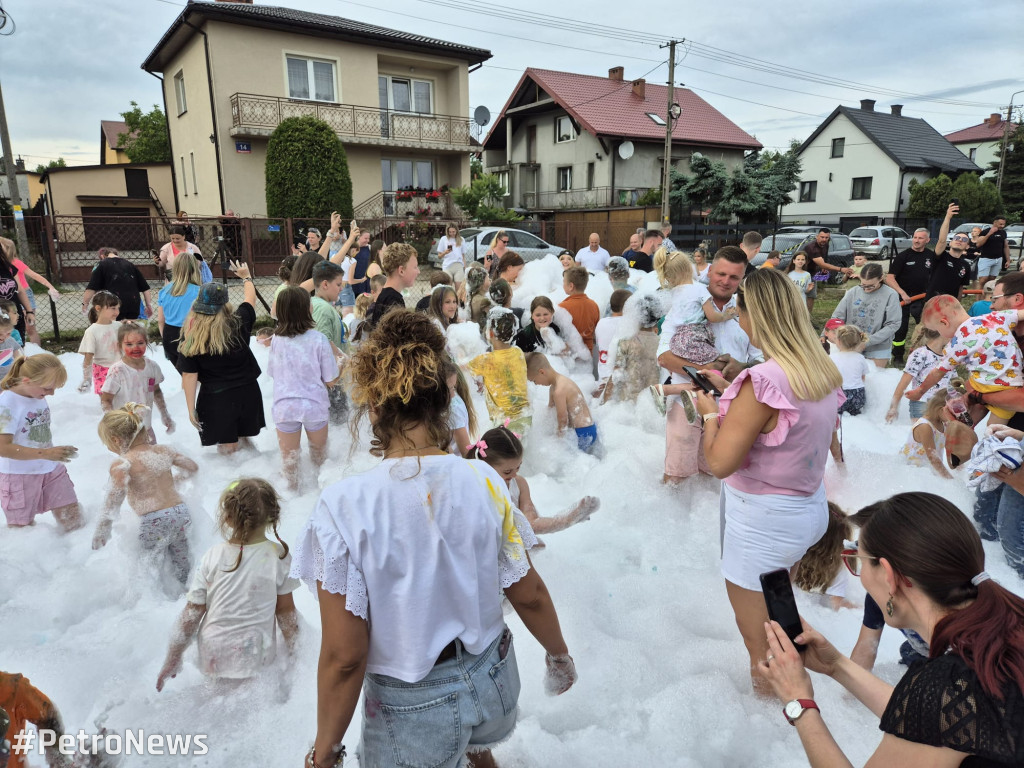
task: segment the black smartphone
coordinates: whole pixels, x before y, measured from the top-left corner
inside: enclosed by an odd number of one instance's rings
[[[796,604],[788,569],[779,569],[760,574],[760,579],[769,617],[780,624],[799,652],[806,651],[806,646],[795,643],[795,638],[801,634],[803,630]]]
[[[952,198],[950,202],[952,203],[950,204],[957,206],[958,210],[960,206],[960,200],[957,198]]]
[[[722,393],[704,376],[697,371],[697,369],[690,366],[683,366],[684,371],[694,382],[700,389],[709,394],[720,397]]]

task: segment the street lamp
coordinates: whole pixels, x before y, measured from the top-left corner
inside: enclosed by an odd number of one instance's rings
[[[1001,151],[998,177],[997,184],[997,188],[1001,193],[1001,188],[1004,172],[1004,168],[1006,148],[1008,141],[1008,132],[1012,118],[1013,102],[1014,97],[1024,92],[1024,90],[1019,90],[1011,95],[1010,103],[1008,109],[1006,125],[1004,129],[1003,141]]]

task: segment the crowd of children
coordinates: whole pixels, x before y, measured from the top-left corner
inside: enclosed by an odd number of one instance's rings
[[[594,413],[606,402],[635,402],[649,390],[664,414],[666,397],[677,396],[693,411],[686,386],[663,384],[657,356],[660,334],[670,338],[671,353],[711,369],[724,362],[716,350],[712,325],[736,318],[736,308],[718,309],[706,285],[709,260],[662,248],[652,260],[661,290],[639,290],[624,259],[613,256],[605,270],[612,291],[604,307],[586,294],[592,275],[568,258],[563,262],[561,303],[541,294],[521,305],[514,299],[523,261],[501,246],[494,271],[466,260],[454,226],[438,245],[445,269],[431,278],[431,289],[419,306],[452,342],[465,324],[476,324],[487,350],[462,360],[451,355],[440,372],[450,391],[451,453],[486,462],[507,482],[511,498],[538,534],[554,534],[589,518],[601,504],[590,495],[553,517],[541,515],[520,470],[537,409],[539,388],[546,388],[557,437],[569,432],[577,449],[600,460],[605,450]],[[231,483],[218,500],[222,540],[195,563],[188,543],[192,517],[177,485],[200,470],[196,461],[157,441],[151,414],[158,411],[167,435],[176,430],[160,387],[165,374],[150,356],[147,330],[134,322],[116,322],[121,304],[113,293],[94,294],[81,347],[83,374],[79,392],[93,391],[100,399],[99,438],[115,458],[92,545],[97,550],[109,542],[125,499],[137,519],[138,545],[157,570],[166,569],[187,603],[172,634],[156,690],[180,673],[186,648],[196,638],[201,672],[228,690],[275,664],[277,627],[293,655],[299,627],[287,544],[278,536],[282,500],[268,481],[247,477]],[[348,417],[345,371],[348,347],[366,337],[388,312],[405,307],[404,293],[420,272],[415,250],[404,244],[387,245],[369,262],[365,243],[329,260],[312,253],[286,259],[271,310],[276,325],[257,339],[270,349],[267,372],[274,385],[271,411],[281,455],[282,476],[289,491],[318,482],[301,478],[300,443],[305,431],[314,474],[327,460],[328,431]],[[196,259],[180,253],[160,294],[158,319],[166,358],[179,370],[188,413],[202,444],[231,455],[265,427],[259,365],[249,344],[256,318],[255,291],[247,266],[233,262],[230,269],[243,281],[244,301],[232,308],[225,285],[200,284]],[[912,426],[901,455],[950,478],[944,459],[949,393],[955,365],[966,365],[974,390],[987,394],[1022,385],[1021,355],[1011,332],[1023,313],[986,313],[969,316],[958,301],[939,296],[927,305],[885,420],[895,421],[902,398],[908,399]],[[76,456],[76,447],[53,444],[47,397],[67,381],[61,360],[45,352],[25,356],[12,336],[17,310],[0,303],[0,499],[9,527],[25,527],[48,511],[68,533],[86,524],[65,464]],[[826,595],[833,608],[848,607],[841,554],[853,531],[843,511],[831,504],[828,531],[800,563],[793,580],[799,587]],[[830,320],[822,336],[843,379],[843,413],[858,417],[866,408],[866,380],[874,369],[861,354],[869,336],[857,327]],[[802,252],[791,260],[786,274],[805,296],[815,288]],[[473,383],[487,406],[486,424],[473,407]],[[987,405],[994,419],[1005,415],[999,406]],[[773,253],[764,268],[779,268]]]

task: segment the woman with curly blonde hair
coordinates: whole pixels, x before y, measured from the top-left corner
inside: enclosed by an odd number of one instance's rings
[[[384,317],[349,362],[358,421],[367,416],[372,434],[371,453],[384,459],[374,470],[345,478],[324,491],[297,544],[293,571],[319,596],[322,624],[316,740],[307,758],[308,765],[336,766],[361,691],[379,712],[404,712],[398,721],[386,716],[362,718],[361,763],[374,766],[395,765],[394,743],[401,743],[404,764],[455,766],[468,752],[471,766],[494,765],[488,748],[509,736],[515,725],[520,684],[511,635],[502,618],[501,589],[547,653],[547,690],[555,695],[569,689],[577,677],[549,594],[526,553],[536,540],[496,471],[485,463],[448,454],[450,390],[447,381],[445,338],[431,318],[398,308]],[[439,700],[452,701],[446,722],[433,704]],[[448,729],[451,738],[433,738],[437,728]]]

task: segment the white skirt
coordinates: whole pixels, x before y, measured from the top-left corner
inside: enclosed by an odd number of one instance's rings
[[[828,521],[828,510],[824,482],[812,496],[799,496],[776,494],[753,494],[740,491],[723,482],[720,497],[722,556],[722,574],[726,580],[745,589],[761,592],[760,574],[780,568],[790,569],[826,532]]]

